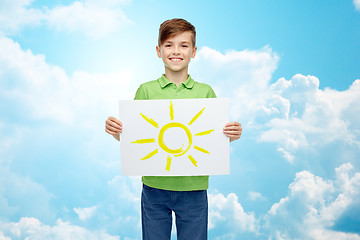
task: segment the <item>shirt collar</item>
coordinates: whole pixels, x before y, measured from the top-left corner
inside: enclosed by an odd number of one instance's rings
[[[163,74],[161,78],[158,79],[158,80],[160,84],[161,88],[165,88],[168,85],[172,83],[172,82],[168,80],[165,76],[165,74]],[[183,83],[182,83],[186,88],[191,89],[193,86],[195,82],[194,81],[191,77],[192,76],[188,75],[188,79]]]

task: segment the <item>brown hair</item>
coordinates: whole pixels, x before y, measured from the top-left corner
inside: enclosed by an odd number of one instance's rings
[[[189,31],[192,33],[192,41],[193,47],[195,47],[196,37],[196,33],[195,28],[192,24],[187,21],[183,19],[173,19],[163,22],[160,26],[159,31],[158,46],[162,46],[160,45],[169,38],[173,37],[184,32]]]

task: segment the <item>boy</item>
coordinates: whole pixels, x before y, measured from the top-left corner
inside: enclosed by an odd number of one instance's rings
[[[177,240],[207,240],[208,207],[207,195],[208,181],[208,176],[191,176],[177,177],[167,176],[163,177],[147,176],[142,176],[143,187],[141,200],[142,234],[144,240],[164,240],[170,239],[171,235],[172,219],[172,210],[176,216]],[[162,58],[165,66],[165,74],[157,80],[148,82],[143,84],[137,89],[135,100],[156,99],[210,98],[217,97],[212,89],[209,85],[195,82],[188,73],[188,65],[191,59],[195,57],[197,48],[195,44],[195,38],[196,36],[195,27],[188,22],[182,19],[168,20],[161,24],[159,31],[158,45],[156,49],[159,58]],[[122,130],[122,122],[113,117],[109,117],[106,121],[106,132],[110,134],[119,141]],[[241,123],[233,122],[225,125],[223,132],[232,141],[240,138],[242,131]]]

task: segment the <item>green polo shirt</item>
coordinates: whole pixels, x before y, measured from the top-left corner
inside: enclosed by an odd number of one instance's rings
[[[165,99],[180,99],[203,98],[216,98],[216,95],[213,90],[209,85],[197,82],[192,79],[190,74],[186,82],[182,83],[178,87],[167,79],[164,74],[163,76],[155,80],[141,84],[136,93],[135,100]],[[208,182],[209,176],[142,176],[142,182],[146,185],[155,188],[167,190],[179,191],[183,191],[204,190],[208,188]]]

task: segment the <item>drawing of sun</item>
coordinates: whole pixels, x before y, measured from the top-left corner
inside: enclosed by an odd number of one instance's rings
[[[160,128],[157,122],[141,113],[140,112],[141,117],[149,123],[154,127],[160,129],[157,139],[158,147],[139,160],[146,160],[152,157],[158,153],[160,148],[170,155],[167,156],[167,161],[165,169],[166,171],[170,171],[172,157],[178,157],[186,154],[192,146],[196,150],[206,154],[210,154],[210,152],[200,147],[193,144],[193,137],[200,136],[208,135],[215,130],[213,129],[204,131],[197,133],[193,135],[188,127],[194,123],[202,114],[205,108],[198,112],[190,121],[187,125],[178,122],[174,122],[174,109],[173,104],[170,100],[170,117],[171,121]],[[167,144],[165,143],[164,136],[167,131],[174,128],[178,128],[184,131],[187,137],[187,142],[184,144],[182,144],[182,147],[175,149],[169,148]],[[146,139],[140,139],[130,143],[139,144],[156,143],[156,138],[150,138]],[[198,163],[192,155],[188,154],[187,157],[196,168]]]

